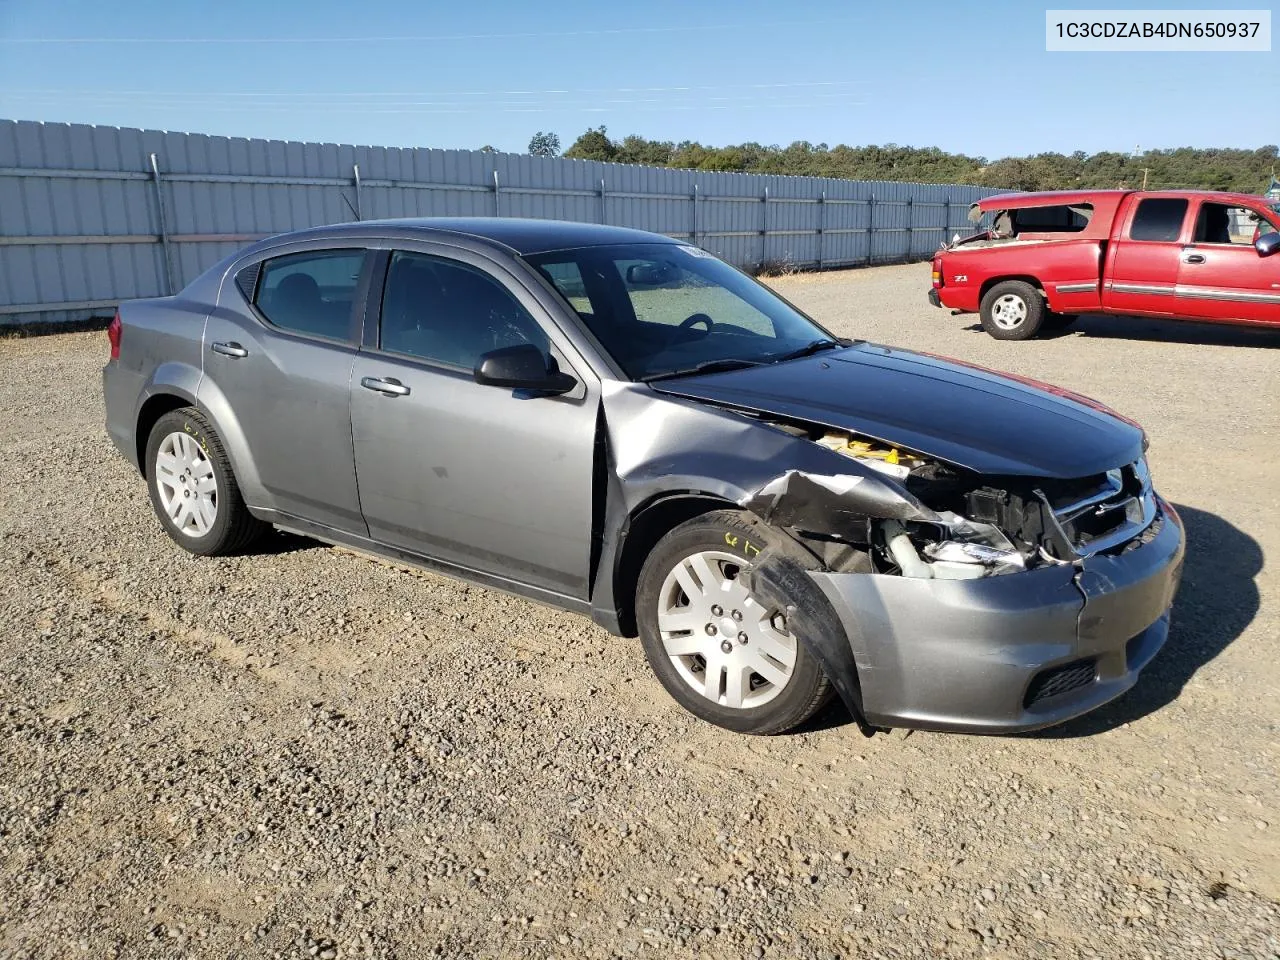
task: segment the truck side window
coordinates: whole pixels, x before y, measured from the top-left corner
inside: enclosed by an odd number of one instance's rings
[[[1212,244],[1231,244],[1251,246],[1263,221],[1259,214],[1246,208],[1204,201],[1201,205],[1193,239],[1195,243]]]
[[[1137,241],[1176,242],[1179,237],[1188,206],[1188,200],[1184,198],[1148,198],[1140,201],[1131,225],[1129,239]]]

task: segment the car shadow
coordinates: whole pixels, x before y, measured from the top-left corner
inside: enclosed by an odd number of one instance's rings
[[[1121,698],[1087,715],[1061,725],[1028,735],[1036,738],[1063,739],[1095,735],[1147,716],[1173,702],[1200,668],[1212,661],[1243,633],[1260,610],[1260,593],[1255,578],[1263,568],[1264,554],[1258,541],[1217,515],[1187,506],[1175,505],[1185,524],[1187,543],[1182,582],[1174,603],[1170,634],[1165,646],[1141,674],[1137,684]]]
[[[308,537],[277,529],[274,529],[250,546],[246,552],[255,556],[267,556],[284,555],[328,547],[324,542]]]
[[[1185,525],[1187,543],[1182,582],[1174,603],[1170,634],[1165,646],[1142,673],[1135,687],[1117,700],[1075,720],[1054,727],[1021,735],[1028,738],[1065,739],[1091,736],[1106,732],[1155,712],[1173,702],[1200,668],[1212,661],[1243,633],[1260,610],[1260,594],[1255,578],[1263,567],[1264,555],[1260,544],[1251,536],[1215,514],[1187,506],[1175,505]],[[853,716],[837,697],[794,733],[812,733],[853,725]]]
[[[1181,343],[1210,346],[1232,346],[1280,349],[1280,327],[1264,328],[1179,320],[1169,320],[1147,317],[1112,315],[1082,315],[1068,327],[1053,330],[1043,329],[1037,334],[1037,339],[1052,340],[1081,336],[1103,339],[1120,339],[1153,342]],[[985,332],[979,322],[965,327],[968,331]]]

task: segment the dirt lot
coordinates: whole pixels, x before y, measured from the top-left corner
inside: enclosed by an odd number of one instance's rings
[[[959,357],[1075,387],[1136,417],[1149,428],[1154,477],[1185,516],[1191,546],[1170,644],[1133,693],[1100,714],[1041,736],[986,738],[924,734],[863,737],[837,707],[801,734],[764,740],[733,736],[687,718],[652,680],[636,643],[613,639],[587,621],[497,594],[280,535],[260,555],[217,561],[191,559],[162,535],[140,482],[105,439],[97,378],[108,348],[101,332],[0,342],[0,957],[622,956],[1276,958],[1280,950],[1280,577],[1263,559],[1280,551],[1280,336],[1093,317],[1058,339],[1005,345],[925,303],[925,264],[775,281],[788,295],[840,332]]]

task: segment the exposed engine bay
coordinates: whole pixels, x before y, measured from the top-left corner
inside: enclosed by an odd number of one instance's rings
[[[1156,508],[1144,458],[1103,474],[1071,480],[985,476],[868,437],[790,423],[774,423],[779,428],[812,441],[900,484],[923,507],[922,518],[891,518],[862,514],[845,503],[863,478],[858,475],[825,475],[789,470],[742,503],[770,522],[787,528],[832,571],[891,573],[918,579],[971,579],[1015,573],[1049,564],[1070,564],[1095,553],[1119,552],[1155,533]],[[807,523],[820,512],[827,519],[841,515],[841,523]]]

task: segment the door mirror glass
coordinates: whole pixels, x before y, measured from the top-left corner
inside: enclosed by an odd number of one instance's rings
[[[1254,246],[1260,256],[1269,256],[1280,251],[1280,232],[1273,231],[1261,235],[1254,242]]]
[[[577,383],[574,377],[560,371],[554,359],[532,344],[518,344],[493,350],[481,355],[474,371],[474,379],[478,384],[548,394],[563,394],[573,389]]]

